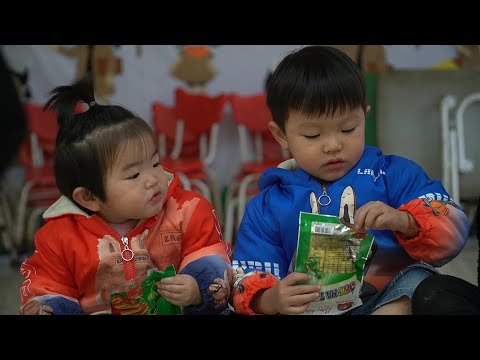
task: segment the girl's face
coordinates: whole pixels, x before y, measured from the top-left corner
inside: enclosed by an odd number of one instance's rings
[[[134,219],[145,219],[158,213],[162,208],[167,193],[168,183],[166,175],[160,164],[158,150],[153,140],[128,141],[119,147],[119,152],[115,163],[107,174],[105,187],[106,193],[106,201],[101,203],[101,209],[96,213],[108,222],[117,224]]]
[[[362,108],[345,111],[344,113],[326,117],[307,117],[299,112],[291,113],[286,123],[285,134],[274,124],[277,139],[284,149],[288,149],[300,168],[318,179],[326,181],[334,181],[346,175],[356,164],[360,159],[364,150],[365,114]]]

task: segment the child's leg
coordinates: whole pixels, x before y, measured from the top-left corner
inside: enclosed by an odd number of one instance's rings
[[[435,275],[425,279],[416,289],[413,295],[412,302],[412,310],[415,315],[454,315],[480,314],[480,288],[464,280],[448,275]]]
[[[425,278],[438,273],[435,268],[428,264],[421,262],[409,266],[404,269],[389,283],[381,290],[367,300],[363,305],[352,310],[345,314],[354,315],[368,315],[373,314],[377,315],[386,314],[411,314],[411,300],[414,292],[417,287]]]
[[[403,296],[397,300],[393,301],[382,306],[373,312],[372,315],[412,315],[411,306],[411,299],[407,296]]]

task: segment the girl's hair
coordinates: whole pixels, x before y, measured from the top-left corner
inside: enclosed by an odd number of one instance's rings
[[[114,165],[121,151],[126,145],[133,144],[144,146],[151,138],[155,143],[155,136],[150,126],[142,119],[123,107],[115,105],[100,105],[95,103],[91,79],[86,77],[70,86],[63,86],[57,87],[50,92],[52,96],[45,105],[44,110],[50,109],[58,112],[58,121],[59,129],[57,134],[54,161],[54,169],[56,184],[60,192],[75,202],[72,196],[74,189],[78,187],[83,187],[102,201],[106,200],[105,184],[107,175]],[[86,111],[81,113],[74,113],[81,100],[91,107]],[[90,214],[92,212],[78,204],[83,210]]]
[[[292,52],[281,61],[269,79],[267,87],[267,103],[272,115],[273,120],[284,132],[286,123],[291,111],[297,111],[309,115],[334,115],[338,110],[342,113],[347,110],[362,107],[366,112],[367,102],[367,96],[366,83],[360,70],[353,60],[346,54],[338,49],[326,46],[308,46]]]

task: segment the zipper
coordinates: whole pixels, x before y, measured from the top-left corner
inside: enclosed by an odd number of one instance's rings
[[[318,202],[320,206],[327,206],[331,203],[331,199],[327,192],[327,185],[323,183],[321,184],[323,193],[318,197]]]
[[[130,261],[134,259],[134,253],[132,249],[128,246],[129,238],[126,236],[120,237],[120,235],[114,231],[114,229],[103,219],[99,216],[97,216],[99,223],[103,226],[107,233],[107,234],[111,234],[114,238],[122,244],[124,248],[121,252],[121,257],[123,261],[124,274],[127,281],[133,279],[137,276],[135,261]],[[126,234],[133,238],[132,234],[134,234],[140,222],[132,231]]]
[[[124,248],[121,253],[121,256],[123,260],[127,262],[132,260],[134,258],[134,254],[133,250],[129,248],[128,243],[128,237],[124,236],[121,239],[122,244],[123,242]]]

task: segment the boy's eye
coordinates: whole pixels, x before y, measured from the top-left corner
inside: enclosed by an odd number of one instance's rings
[[[320,134],[316,134],[318,135],[304,135],[304,137],[308,139],[312,139],[316,138],[320,136]]]
[[[137,173],[127,178],[128,179],[134,179],[138,177],[139,175],[139,173]]]
[[[354,128],[346,130],[342,130],[343,133],[349,133],[353,132],[356,128],[355,126]]]

